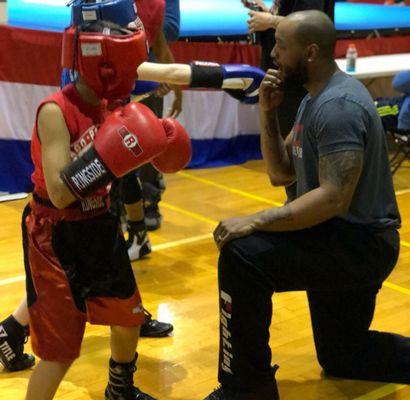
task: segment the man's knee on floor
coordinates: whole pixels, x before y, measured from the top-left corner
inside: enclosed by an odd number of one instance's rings
[[[352,369],[352,358],[347,350],[345,351],[339,349],[335,346],[330,346],[326,349],[317,350],[317,358],[320,365],[325,373],[329,375],[335,376],[344,375]]]

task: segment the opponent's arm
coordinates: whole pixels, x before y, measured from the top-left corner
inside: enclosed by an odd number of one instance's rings
[[[175,63],[169,64],[165,64],[149,62],[143,62],[137,69],[137,79],[145,81],[152,81],[162,83],[162,82],[172,84],[189,86],[192,81],[192,68],[190,64]],[[249,84],[246,80],[239,77],[222,83],[222,89],[243,89]],[[203,82],[205,88],[206,82]],[[214,87],[213,85],[208,87]]]
[[[212,88],[225,90],[233,97],[245,103],[256,103],[258,100],[259,86],[264,76],[264,72],[258,68],[248,65],[228,64],[221,64],[197,61],[190,64],[162,64],[145,62],[138,67],[137,72],[137,79],[159,82],[164,82],[179,85],[184,85],[195,88]],[[230,89],[239,89],[234,91]]]
[[[191,69],[190,65],[186,64],[180,64],[176,63],[170,64],[164,64],[148,62],[144,62],[138,67],[137,72],[137,79],[142,80],[148,81],[152,81],[162,83],[162,82],[179,85],[189,85],[191,81]]]
[[[61,109],[54,103],[47,103],[40,109],[38,117],[38,133],[41,144],[41,150],[43,169],[48,194],[51,201],[57,208],[64,208],[76,200],[74,196],[64,183],[60,177],[60,172],[65,166],[71,162],[70,151],[70,136]]]

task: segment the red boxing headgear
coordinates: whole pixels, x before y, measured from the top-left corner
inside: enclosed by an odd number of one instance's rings
[[[110,28],[104,28],[103,32],[80,32],[77,27],[69,27],[64,32],[63,37],[62,60],[62,67],[77,70],[85,82],[94,92],[99,97],[111,100],[125,99],[129,96],[134,86],[137,75],[136,70],[140,64],[147,60],[148,54],[145,33],[141,30],[132,31],[123,35],[110,34]]]

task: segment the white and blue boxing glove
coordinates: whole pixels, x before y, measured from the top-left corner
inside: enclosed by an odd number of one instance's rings
[[[196,61],[190,63],[192,74],[191,82],[189,86],[193,88],[215,88],[222,89],[236,99],[243,103],[250,104],[256,104],[259,100],[259,87],[266,73],[259,68],[244,64],[221,64],[210,62]],[[238,86],[243,87],[238,90]]]

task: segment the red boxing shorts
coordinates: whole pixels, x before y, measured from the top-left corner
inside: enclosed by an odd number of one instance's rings
[[[33,201],[24,209],[22,225],[27,294],[29,310],[31,339],[34,353],[43,360],[68,363],[76,359],[79,355],[86,322],[101,325],[114,325],[126,327],[135,327],[144,323],[144,314],[140,295],[136,284],[123,235],[117,218],[108,213],[84,220],[68,221],[53,217],[53,212],[48,213],[48,208]]]

